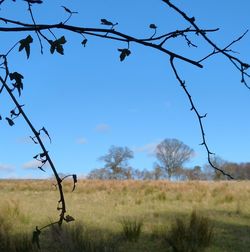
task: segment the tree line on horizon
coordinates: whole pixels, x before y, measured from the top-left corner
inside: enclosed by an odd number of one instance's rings
[[[194,155],[194,151],[187,145],[177,139],[165,139],[155,147],[155,156],[157,160],[154,164],[152,170],[144,169],[142,170],[134,168],[129,165],[129,160],[134,159],[134,152],[127,147],[111,146],[109,149],[107,154],[99,158],[100,161],[104,162],[104,167],[91,170],[87,176],[87,179],[113,180],[161,180],[166,179],[174,181],[201,180],[228,180],[229,178],[221,173],[220,171],[212,169],[209,163],[206,164],[202,167],[198,165],[191,168],[184,167],[184,164],[190,160]],[[215,166],[229,174],[237,180],[246,180],[250,179],[250,162],[244,163],[237,163],[224,160],[215,155],[212,161]]]

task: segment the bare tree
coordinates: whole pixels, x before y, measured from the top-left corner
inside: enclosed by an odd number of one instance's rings
[[[202,168],[199,166],[195,166],[191,169],[183,169],[183,173],[187,180],[203,180],[205,179],[205,175],[202,171]]]
[[[158,163],[155,163],[153,167],[153,170],[151,171],[153,179],[158,180],[162,179],[166,179],[166,172],[165,172],[163,168],[162,170],[162,165],[161,167]]]
[[[98,180],[107,180],[111,178],[111,174],[109,170],[105,168],[99,168],[91,170],[87,177],[87,179]]]
[[[131,168],[128,164],[128,160],[132,159],[133,157],[133,151],[132,151],[127,147],[111,146],[107,154],[99,158],[100,161],[104,161],[105,163],[105,167],[109,172],[110,170],[111,179],[130,179],[132,176]]]
[[[189,161],[192,156],[193,156],[194,152],[191,148],[182,142],[176,139],[166,139],[156,146],[156,156],[159,161],[162,168],[167,173],[169,180],[173,176],[178,169],[182,167],[185,162]]]

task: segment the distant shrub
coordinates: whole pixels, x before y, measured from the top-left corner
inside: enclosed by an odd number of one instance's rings
[[[230,203],[234,201],[234,195],[230,193],[228,193],[226,194],[224,199],[225,203]]]
[[[239,215],[243,214],[242,213],[242,205],[240,200],[238,199],[236,203],[236,208],[235,213]]]
[[[147,186],[145,189],[144,194],[146,196],[154,193],[155,192],[155,188],[151,186]]]
[[[167,235],[166,240],[174,252],[202,252],[210,245],[213,233],[213,228],[208,218],[199,215],[194,211],[193,211],[187,224],[183,219],[177,218],[175,222],[172,226],[171,229]]]
[[[142,204],[142,199],[138,198],[135,200],[135,204],[138,205]]]
[[[175,200],[178,201],[182,200],[182,196],[183,197],[181,192],[178,192],[176,195],[176,196]]]
[[[165,192],[159,192],[156,198],[160,201],[165,201],[167,198]]]
[[[143,221],[141,220],[135,219],[123,218],[121,221],[122,228],[124,237],[129,241],[133,242],[137,242],[141,234],[143,223]]]

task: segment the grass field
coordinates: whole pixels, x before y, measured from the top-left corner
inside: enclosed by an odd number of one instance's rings
[[[187,220],[194,209],[200,215],[208,218],[213,228],[213,234],[211,244],[206,251],[220,251],[245,252],[250,251],[250,182],[245,181],[239,182],[180,182],[156,181],[96,181],[80,180],[75,191],[71,193],[72,186],[69,182],[65,183],[65,195],[67,203],[67,213],[75,217],[76,221],[64,225],[62,232],[55,227],[42,233],[40,241],[41,245],[41,251],[65,252],[98,251],[125,251],[137,252],[171,251],[166,239],[168,233],[176,218]],[[58,193],[53,185],[53,181],[4,180],[0,182],[0,251],[7,252],[37,251],[36,247],[31,245],[32,233],[36,226],[43,226],[57,219],[57,208]],[[124,226],[136,229],[138,237],[134,239],[129,239],[124,232]]]

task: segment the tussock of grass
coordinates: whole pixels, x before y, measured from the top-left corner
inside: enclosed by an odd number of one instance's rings
[[[20,232],[19,230],[15,230],[15,223],[9,221],[8,216],[0,215],[0,251],[3,252],[34,252],[39,251],[34,247],[31,242],[31,236],[27,233]]]
[[[82,223],[81,223],[60,227],[56,226],[52,226],[48,234],[47,235],[49,239],[47,242],[48,247],[55,252],[113,252],[117,251],[118,245],[113,238],[109,237],[104,237],[96,232],[87,229]]]
[[[210,244],[212,239],[213,232],[213,228],[208,218],[203,217],[198,215],[196,211],[193,211],[187,224],[182,218],[177,218],[174,224],[172,224],[171,229],[168,234],[166,238],[167,242],[173,250],[175,252],[201,252],[205,250]]]
[[[133,218],[133,219],[124,217],[121,221],[122,228],[123,234],[125,238],[126,239],[131,242],[137,242],[141,234],[143,225],[143,221],[141,219],[137,219]]]

